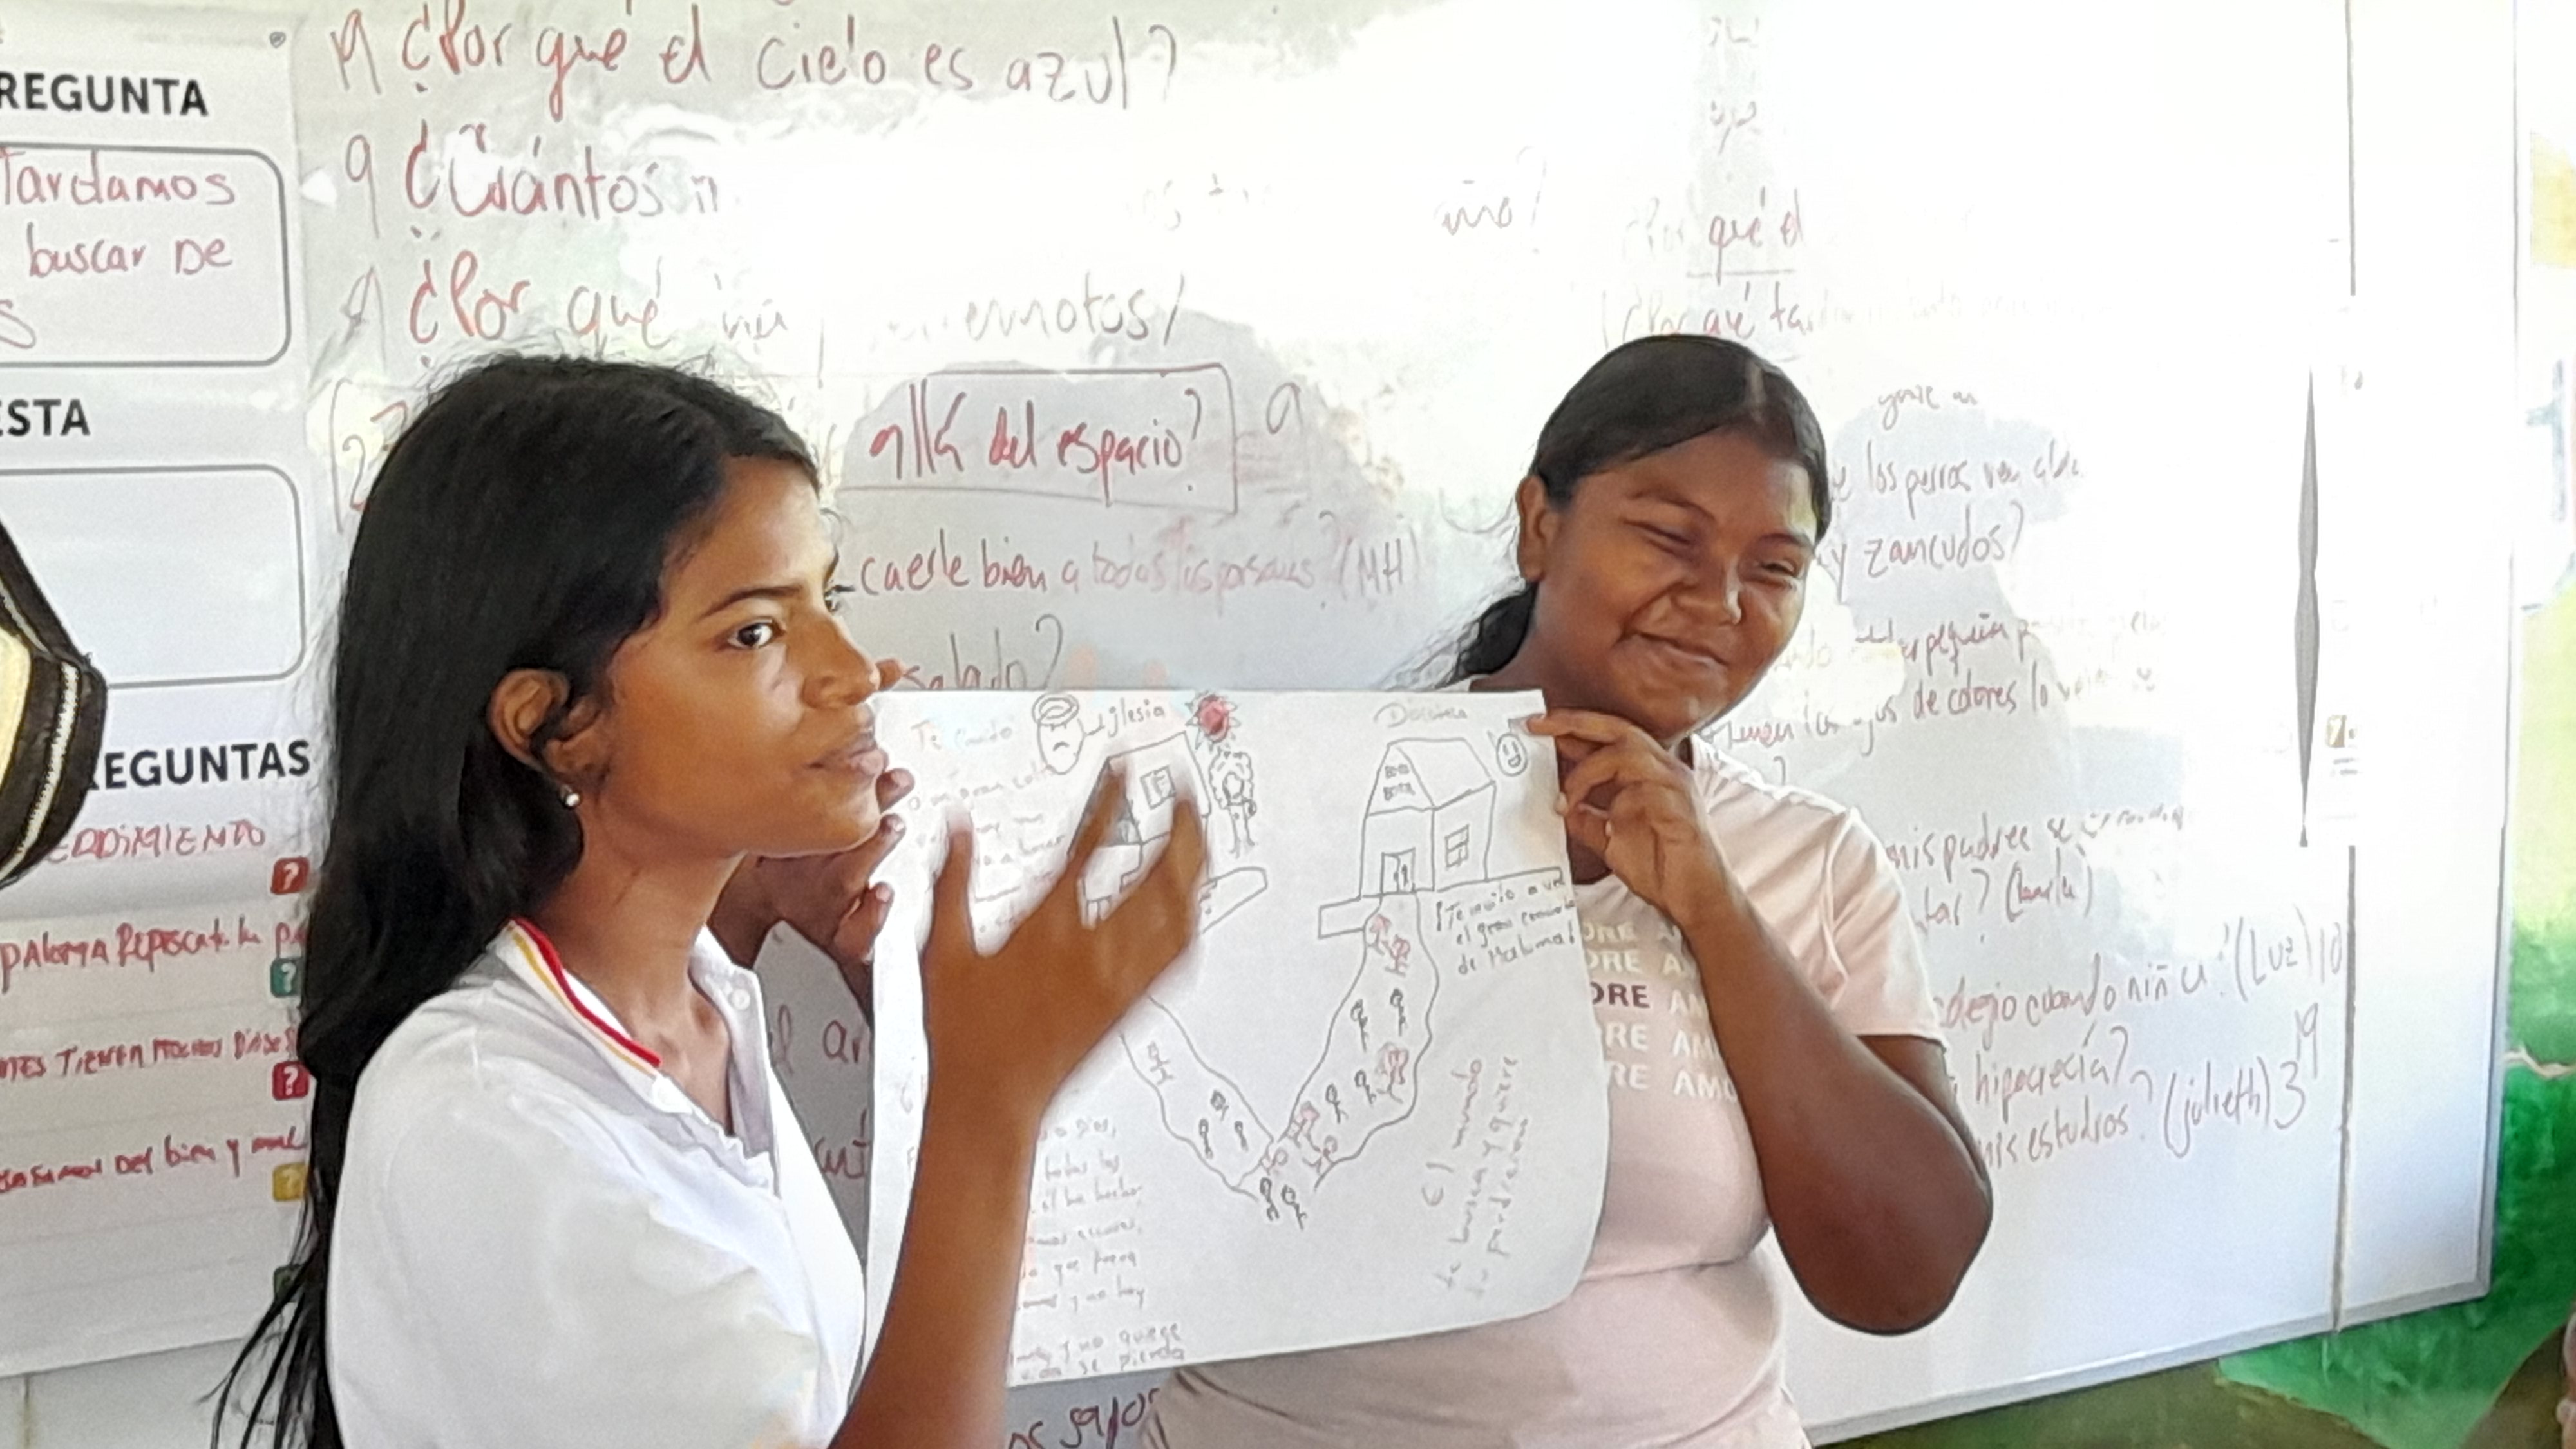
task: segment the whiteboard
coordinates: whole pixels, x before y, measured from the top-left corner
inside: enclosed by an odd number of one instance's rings
[[[1782,360],[1815,400],[1836,453],[1838,518],[1799,645],[1713,745],[1858,806],[1894,850],[1927,941],[1969,1116],[1997,1164],[1998,1234],[1949,1317],[1924,1335],[1862,1343],[1806,1317],[1793,1324],[1793,1386],[1820,1435],[1901,1421],[2321,1325],[2347,1306],[2458,1293],[2479,1280],[2484,1160],[2453,1152],[2422,1173],[2379,1170],[2387,1111],[2348,1131],[2350,1103],[2439,1102],[2445,1128],[2487,1120],[2493,985],[2435,964],[2493,948],[2493,826],[2481,784],[2424,839],[2365,838],[2360,878],[2405,876],[2413,945],[2376,980],[2342,845],[2304,848],[2294,619],[2306,401],[2352,276],[2340,6],[2180,4],[2106,24],[2045,3],[1342,4],[1285,11],[1179,1],[1159,11],[472,0],[315,8],[288,28],[294,153],[267,149],[290,180],[295,340],[258,395],[301,415],[301,447],[235,421],[263,321],[172,335],[157,427],[243,500],[222,525],[268,536],[256,469],[290,480],[300,590],[258,549],[206,596],[243,627],[121,625],[114,568],[77,611],[136,679],[110,710],[111,752],[308,736],[322,608],[375,459],[438,370],[498,344],[709,364],[782,406],[824,457],[861,593],[854,621],[931,687],[1361,688],[1408,676],[1505,577],[1506,501],[1542,417],[1583,364],[1622,338],[1675,328],[1734,335]],[[292,779],[158,798],[163,824],[260,844],[53,865],[0,902],[14,935],[116,908],[266,905],[310,839]],[[782,1053],[811,1084],[865,1079],[844,1006],[797,1006]],[[2381,777],[2419,803],[2418,763],[2461,742],[2394,726]],[[138,502],[82,546],[154,558],[163,514]],[[208,1279],[209,1318],[265,1299],[265,1269],[238,1262]],[[62,441],[47,464],[120,466],[104,443]],[[2468,863],[2436,879],[2399,863],[2399,851]],[[826,1169],[866,1158],[856,1139],[822,1143]],[[100,364],[124,342],[104,321],[84,336]]]

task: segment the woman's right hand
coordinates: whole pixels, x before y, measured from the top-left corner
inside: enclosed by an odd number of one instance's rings
[[[932,893],[931,920],[921,960],[924,1024],[931,1066],[930,1097],[966,1108],[985,1121],[1032,1133],[1063,1082],[1151,985],[1195,940],[1206,859],[1202,825],[1194,802],[1185,795],[1172,802],[1172,827],[1160,857],[1104,919],[1088,925],[1083,919],[1081,879],[1106,837],[1125,783],[1122,772],[1105,768],[1060,872],[1038,903],[991,955],[977,948],[969,908],[974,853],[972,825],[954,821]]]
[[[1206,850],[1195,805],[1185,797],[1174,802],[1172,829],[1160,858],[1104,920],[1084,922],[1080,880],[1105,840],[1124,779],[1106,771],[1057,878],[999,949],[988,955],[975,945],[971,916],[972,826],[956,821],[932,893],[930,926],[921,959],[924,1021],[931,1066],[912,1200],[878,1341],[834,1449],[897,1445],[918,1449],[984,1449],[1001,1441],[1005,1378],[1039,1124],[1065,1079],[1195,937]]]

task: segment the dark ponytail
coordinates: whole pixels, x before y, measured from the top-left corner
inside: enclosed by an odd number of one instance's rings
[[[355,1091],[366,1064],[411,1011],[451,987],[507,920],[541,902],[580,859],[580,832],[549,781],[503,749],[485,723],[491,691],[513,669],[555,670],[569,682],[571,703],[598,697],[612,652],[659,611],[664,569],[720,500],[728,458],[763,457],[814,469],[806,449],[779,417],[705,380],[655,367],[568,359],[503,358],[464,373],[430,400],[388,452],[353,545],[339,613],[329,706],[328,827],[309,916],[297,1054],[315,1079],[304,1219],[294,1261],[218,1391],[212,1443],[222,1445],[228,1408],[246,1415],[239,1442],[341,1449],[327,1366],[328,1263]]]
[[[1527,584],[1487,605],[1462,636],[1446,682],[1453,684],[1499,671],[1517,655],[1529,632],[1537,598],[1536,585]]]
[[[1552,508],[1569,505],[1584,478],[1708,434],[1739,431],[1806,472],[1820,539],[1831,518],[1831,493],[1823,432],[1808,403],[1784,371],[1738,343],[1698,334],[1667,334],[1634,339],[1608,352],[1579,378],[1544,424],[1528,472],[1539,479]],[[1527,584],[1486,607],[1461,636],[1447,679],[1451,683],[1501,670],[1520,652],[1535,616],[1538,587]]]

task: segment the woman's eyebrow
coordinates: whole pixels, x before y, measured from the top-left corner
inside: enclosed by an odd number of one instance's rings
[[[700,618],[711,617],[745,602],[756,600],[784,601],[793,599],[805,591],[806,585],[803,581],[782,581],[749,586],[732,592],[703,611]],[[836,547],[822,576],[827,582],[839,572],[843,555]]]
[[[764,599],[783,601],[794,598],[806,590],[802,582],[783,582],[757,585],[734,591],[704,610],[700,618],[711,617],[748,601]]]

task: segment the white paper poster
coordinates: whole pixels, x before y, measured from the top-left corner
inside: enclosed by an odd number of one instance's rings
[[[1203,814],[1211,852],[1200,943],[1076,1074],[1047,1120],[1036,1178],[1013,1357],[1014,1382],[1047,1381],[1428,1332],[1534,1312],[1569,1293],[1590,1251],[1606,1157],[1606,1089],[1554,798],[1554,755],[1521,729],[1534,697],[1146,693],[902,695],[881,703],[878,734],[925,783],[912,832],[886,868],[900,904],[878,953],[875,1108],[869,1229],[872,1295],[887,1289],[908,1203],[926,1073],[914,952],[942,818],[964,809],[976,822],[978,931],[991,947],[1052,875],[1103,763],[1123,764],[1129,787],[1084,887],[1087,906],[1102,909],[1157,856],[1177,802]]]
[[[268,1300],[302,1208],[309,1082],[295,1059],[290,1007],[300,982],[311,792],[321,760],[306,722],[323,529],[308,466],[288,32],[257,16],[132,16],[52,6],[12,8],[0,33],[0,517],[68,631],[111,682],[103,749],[78,821],[46,864],[0,897],[0,1375],[243,1336]]]

